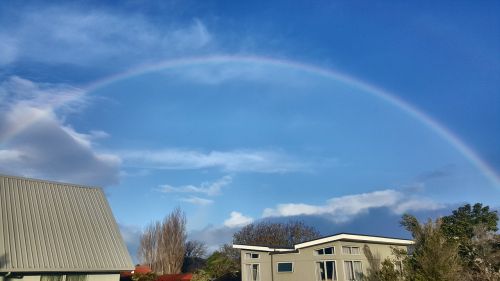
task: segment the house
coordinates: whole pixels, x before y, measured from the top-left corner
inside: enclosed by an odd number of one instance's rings
[[[365,251],[369,249],[373,256],[381,261],[388,257],[395,258],[392,253],[392,248],[405,249],[413,244],[413,240],[343,233],[338,234],[309,241],[294,245],[292,248],[285,248],[249,245],[233,245],[233,248],[241,249],[241,265],[242,281],[335,281],[360,280],[363,274],[366,274],[369,264]],[[399,268],[403,263],[396,263]]]
[[[119,271],[134,270],[133,265],[103,191],[99,188],[18,177],[0,175],[0,281],[119,281]]]

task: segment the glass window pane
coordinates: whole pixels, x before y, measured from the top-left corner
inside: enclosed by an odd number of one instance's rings
[[[325,262],[326,266],[326,280],[333,280],[333,269],[334,269],[333,265],[333,261],[327,261]]]
[[[343,254],[351,254],[350,247],[343,246],[342,248]]]
[[[49,275],[42,275],[40,279],[42,281],[62,281],[62,279],[63,275],[58,275],[53,274]]]
[[[325,254],[333,254],[333,247],[328,247],[330,248],[325,248],[324,251]]]
[[[361,280],[362,276],[363,276],[362,267],[361,261],[354,261],[353,264],[353,269],[356,280]]]
[[[293,270],[293,265],[290,261],[290,263],[278,263],[278,272],[292,272]]]
[[[86,281],[87,277],[87,275],[82,275],[74,274],[70,274],[72,275],[67,275],[66,277],[66,281]]]
[[[259,258],[259,254],[252,253],[251,257],[254,259],[258,259]]]
[[[354,280],[354,275],[352,262],[350,261],[345,261],[344,263],[344,267],[345,275],[347,280]]]
[[[358,247],[351,247],[351,254],[354,254],[359,255],[360,253],[360,248]]]
[[[324,279],[325,281],[325,271],[324,262],[318,262],[317,264],[317,268],[319,280],[323,281]]]
[[[324,253],[324,249],[319,249],[317,250],[316,251],[318,255],[323,255]]]

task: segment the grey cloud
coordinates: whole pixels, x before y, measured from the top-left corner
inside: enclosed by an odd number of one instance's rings
[[[103,137],[103,133],[92,132],[88,134],[80,133],[65,125],[56,115],[56,111],[63,109],[73,102],[79,103],[79,95],[73,95],[64,88],[55,86],[51,88],[46,85],[42,87],[32,82],[20,78],[16,78],[0,84],[0,90],[4,101],[0,109],[0,172],[10,174],[44,178],[93,185],[107,186],[118,182],[120,160],[117,156],[96,152],[93,147],[92,140],[96,138]]]

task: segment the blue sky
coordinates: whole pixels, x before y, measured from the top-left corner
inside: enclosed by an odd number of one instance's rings
[[[383,235],[404,235],[396,221],[405,212],[436,217],[467,201],[499,206],[500,135],[500,16],[499,2],[440,1],[366,3],[354,1],[239,2],[193,1],[100,1],[66,2],[11,1],[0,8],[0,173],[103,186],[132,254],[143,226],[166,215],[178,205],[186,212],[190,238],[206,241],[212,249],[231,239],[231,234],[245,224],[262,219],[302,218],[325,232],[352,231]],[[368,224],[377,220],[379,227]]]

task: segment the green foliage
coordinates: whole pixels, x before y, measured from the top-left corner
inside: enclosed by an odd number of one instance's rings
[[[194,273],[192,278],[191,281],[208,281],[212,280],[212,279],[209,273],[203,270],[200,270]]]
[[[425,281],[432,281],[436,280],[449,281],[460,280],[461,265],[458,253],[458,244],[454,241],[448,240],[441,228],[441,221],[437,220],[434,224],[430,219],[427,223],[421,225],[415,217],[410,215],[404,215],[401,223],[407,230],[411,232],[415,242],[413,254],[406,259],[404,264],[406,280]]]
[[[364,253],[367,258],[369,263],[369,267],[367,271],[367,274],[363,277],[363,281],[400,281],[404,280],[403,272],[399,271],[396,266],[397,263],[401,264],[401,259],[406,256],[406,252],[403,253],[402,251],[396,248],[393,248],[394,259],[387,258],[380,264],[380,257],[373,254],[370,249],[368,245],[365,245],[363,249]]]
[[[207,260],[207,264],[205,270],[211,277],[217,279],[228,276],[236,276],[238,271],[240,270],[240,265],[238,261],[233,259],[224,253],[220,251],[215,251]]]
[[[157,276],[155,273],[151,272],[149,273],[134,273],[131,278],[132,280],[133,281],[152,281],[156,280]]]
[[[499,219],[496,211],[490,211],[489,206],[483,206],[479,203],[477,203],[472,206],[467,204],[453,211],[451,215],[443,217],[441,227],[445,236],[450,240],[454,240],[458,242],[459,246],[459,253],[463,265],[468,268],[472,268],[476,267],[477,260],[480,256],[480,254],[477,250],[479,244],[473,242],[477,237],[478,231],[482,231],[484,234],[493,233],[498,230],[497,224]]]

